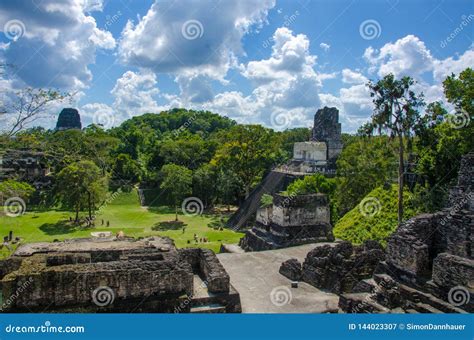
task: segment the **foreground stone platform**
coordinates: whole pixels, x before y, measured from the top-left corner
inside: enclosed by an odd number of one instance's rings
[[[324,292],[304,282],[299,282],[298,288],[291,288],[291,281],[279,273],[280,263],[294,257],[303,262],[307,253],[317,247],[335,244],[331,243],[317,243],[281,249],[256,252],[238,253],[223,253],[216,255],[230,276],[231,285],[239,291],[241,300],[243,313],[324,313],[337,311],[339,297],[334,294]]]
[[[229,276],[215,255],[211,250],[194,248],[176,249],[172,240],[168,238],[152,237],[143,239],[110,239],[106,240],[88,239],[76,239],[63,242],[26,244],[22,246],[9,258],[0,262],[0,282],[2,286],[2,312],[103,312],[214,313],[218,312],[237,313],[241,311],[239,293],[231,286]]]

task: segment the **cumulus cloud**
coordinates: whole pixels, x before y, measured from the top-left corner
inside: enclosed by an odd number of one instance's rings
[[[192,103],[202,103],[211,100],[214,96],[214,95],[210,81],[208,77],[201,75],[188,76],[184,75],[179,75],[174,79],[179,85],[180,91],[180,95],[181,99],[185,105]]]
[[[226,91],[213,95],[209,88],[205,77],[189,79],[185,77],[177,77],[177,81],[180,86],[181,92],[180,96],[164,96],[175,106],[185,106],[190,108],[211,110],[228,116],[242,123],[258,123],[267,125],[279,130],[291,127],[302,126],[310,126],[315,111],[320,105],[318,94],[324,80],[334,78],[337,74],[319,74],[313,69],[316,65],[316,56],[309,53],[309,38],[302,34],[295,34],[285,26],[276,30],[272,39],[273,43],[271,56],[267,59],[253,60],[239,66],[242,75],[256,85],[248,96],[240,91]],[[199,93],[200,97],[189,101],[189,93]],[[197,89],[189,89],[195,85]]]
[[[443,60],[438,59],[432,56],[431,52],[426,46],[424,42],[414,35],[408,35],[392,43],[387,43],[379,50],[370,47],[365,50],[364,57],[369,64],[369,72],[374,73],[381,77],[389,73],[393,73],[397,77],[399,77],[407,75],[419,80],[423,74],[431,73],[435,82],[440,83],[449,75],[453,73],[458,74],[463,70],[474,65],[474,50],[473,46],[457,57],[449,57]]]
[[[346,68],[342,70],[342,80],[344,83],[351,84],[365,84],[368,82],[368,78],[366,77],[362,74],[358,72],[356,72]]]
[[[295,126],[305,126],[310,124],[315,110],[321,104],[318,95],[324,79],[332,78],[336,74],[318,74],[314,69],[317,59],[315,55],[311,55],[309,51],[310,44],[307,36],[303,34],[295,34],[285,26],[276,30],[272,39],[273,43],[271,56],[267,59],[254,60],[240,66],[242,75],[253,82],[256,86],[250,95],[245,96],[240,92],[235,91],[222,93],[216,96],[213,101],[207,104],[207,108],[213,108],[231,115],[238,115],[236,119],[243,122],[260,122],[278,129],[282,129]],[[239,108],[240,114],[233,109],[232,104]]]
[[[5,62],[15,65],[15,74],[32,87],[57,87],[65,89],[78,89],[85,88],[92,79],[92,74],[87,66],[95,62],[95,53],[98,48],[111,49],[115,48],[115,41],[110,33],[99,29],[94,18],[85,13],[87,11],[100,9],[102,5],[101,1],[65,0],[48,0],[36,1],[33,6],[31,1],[20,0],[16,1],[4,1],[0,6],[0,29],[8,28],[7,23],[16,20],[24,25],[24,30],[12,39],[0,52]],[[8,32],[3,33],[8,36]]]
[[[392,43],[387,43],[379,50],[370,47],[365,50],[364,57],[371,66],[371,71],[377,71],[378,76],[382,77],[387,74],[391,73],[398,77],[409,75],[410,76],[418,76],[433,69],[434,59],[423,41],[413,35],[408,35]]]
[[[105,128],[109,128],[116,125],[119,121],[119,120],[113,108],[106,104],[102,103],[89,103],[82,106],[80,110],[82,123],[86,126],[93,123],[94,124],[103,126]]]
[[[167,3],[155,1],[144,17],[139,19],[136,24],[129,20],[123,31],[119,46],[119,55],[122,61],[126,64],[149,68],[159,73],[185,74],[192,76],[198,74],[203,75],[222,80],[235,60],[235,56],[243,53],[241,42],[242,37],[254,26],[261,25],[266,19],[267,13],[275,4],[275,0],[250,0],[246,1],[232,0],[217,2],[196,0]]]
[[[449,57],[443,60],[436,60],[434,64],[434,69],[433,76],[435,81],[442,82],[445,78],[453,73],[458,74],[468,67],[474,67],[474,48],[472,45],[470,49],[457,58]]]
[[[156,103],[156,98],[159,94],[159,90],[156,86],[157,82],[155,73],[149,72],[139,72],[127,71],[117,80],[114,87],[111,91],[111,93],[114,98],[113,106],[116,111],[121,117],[121,119],[130,117],[148,112],[158,112],[162,108]]]

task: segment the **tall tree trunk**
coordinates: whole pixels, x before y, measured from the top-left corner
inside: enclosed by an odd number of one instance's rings
[[[89,217],[90,221],[92,219],[91,204],[91,194],[92,193],[88,192],[88,207]]]
[[[78,223],[79,219],[79,208],[80,207],[76,206],[76,210],[75,223]]]
[[[398,174],[399,178],[398,179],[398,222],[399,226],[402,222],[403,216],[403,198],[404,176],[404,152],[403,137],[400,133],[399,138],[399,165]]]
[[[249,196],[250,192],[250,185],[245,185],[245,198],[246,200]]]
[[[175,204],[175,221],[178,221],[178,205]]]

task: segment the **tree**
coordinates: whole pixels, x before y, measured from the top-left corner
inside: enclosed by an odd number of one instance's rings
[[[248,196],[253,185],[260,180],[266,170],[273,166],[279,155],[279,146],[276,135],[273,131],[258,125],[237,125],[232,128],[221,136],[221,142],[211,163],[222,169],[230,170],[237,176],[243,185],[246,197]]]
[[[417,95],[411,88],[415,83],[413,79],[409,77],[404,77],[399,80],[395,79],[394,74],[389,74],[382,79],[375,83],[370,81],[368,85],[374,105],[374,112],[372,116],[372,130],[377,129],[379,133],[386,132],[392,138],[398,139],[398,154],[399,158],[398,177],[398,222],[401,223],[403,218],[403,200],[404,172],[405,166],[404,159],[405,149],[404,138],[408,139],[408,145],[411,145],[412,134],[420,116],[418,109],[424,105],[423,94]]]
[[[318,193],[331,194],[335,191],[336,184],[334,179],[327,178],[321,174],[317,173],[313,175],[306,176],[302,179],[298,179],[290,184],[287,189],[287,193],[290,195],[298,195],[311,194]]]
[[[444,93],[449,102],[453,104],[456,108],[459,111],[463,110],[470,115],[474,115],[474,70],[470,68],[467,68],[459,74],[459,77],[457,77],[453,74],[447,77],[443,83]]]
[[[138,162],[132,159],[129,154],[120,153],[116,158],[113,167],[113,173],[112,175],[114,179],[119,180],[124,180],[132,183],[136,183],[140,180],[141,172],[140,166],[139,166]]]
[[[216,185],[217,175],[213,166],[209,164],[204,164],[193,173],[193,196],[200,197],[203,203],[204,207],[212,206],[216,198],[217,194],[217,189]]]
[[[183,166],[193,170],[197,169],[201,165],[209,162],[215,150],[214,146],[207,142],[199,135],[195,135],[184,132],[175,139],[171,138],[163,140],[159,145],[158,153],[160,158],[163,162],[163,164],[167,164],[172,163]]]
[[[85,160],[71,164],[60,171],[57,176],[56,181],[56,194],[63,205],[74,209],[75,213],[75,221],[79,222],[79,212],[87,206],[89,218],[92,219],[92,210],[95,210],[98,204],[103,201],[107,190],[107,178],[103,176],[98,166],[90,160]]]
[[[230,210],[230,205],[234,203],[239,195],[239,191],[242,186],[242,184],[239,179],[238,176],[227,169],[221,169],[218,175],[217,184],[218,192],[218,196],[222,204],[226,204],[228,213]]]
[[[460,119],[457,125],[452,121],[453,115],[449,115],[441,102],[430,103],[427,107],[425,116],[420,121],[416,133],[418,138],[415,143],[419,157],[416,168],[416,173],[426,180],[425,185],[417,187],[417,192],[420,204],[424,206],[424,211],[436,211],[442,208],[444,204],[443,199],[447,199],[448,188],[456,181],[462,155],[474,150],[474,127],[472,123],[474,88],[474,71],[468,68],[460,73],[459,76],[451,75],[443,82],[445,96],[455,107]]]
[[[163,179],[160,188],[168,192],[175,207],[175,221],[178,221],[178,207],[185,197],[191,194],[192,190],[192,171],[185,167],[174,164],[167,164],[162,167],[161,171],[162,179]]]
[[[5,198],[14,197],[18,197],[24,200],[26,200],[34,193],[35,189],[29,184],[25,182],[20,182],[10,179],[0,182],[0,201],[3,204]]]
[[[5,118],[8,119],[11,125],[7,132],[8,137],[13,136],[24,129],[26,126],[43,117],[48,107],[51,103],[65,100],[65,99],[73,97],[71,94],[51,89],[35,89],[29,87],[18,91],[6,102],[2,104],[0,111],[4,113]]]
[[[337,161],[337,187],[334,195],[335,203],[339,216],[342,216],[353,208],[372,190],[390,181],[396,176],[397,170],[396,145],[386,136],[373,136],[369,138],[360,136],[356,136],[354,140],[345,145]]]

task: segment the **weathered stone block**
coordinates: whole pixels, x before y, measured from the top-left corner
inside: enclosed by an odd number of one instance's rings
[[[322,247],[318,247],[309,252],[303,264],[302,280],[318,288],[328,290],[332,292],[339,293],[352,291],[353,287],[363,279],[370,278],[373,274],[380,260],[383,260],[384,254],[380,245],[376,246],[373,242],[360,246],[353,247],[349,242],[342,242],[333,246],[327,245]]]
[[[436,257],[433,263],[433,282],[442,287],[447,287],[451,288],[455,286],[459,285],[474,289],[474,260],[453,255],[446,253],[442,253]]]
[[[294,281],[298,281],[301,279],[302,273],[302,265],[297,259],[293,258],[286,261],[281,264],[279,271],[279,273],[291,280]]]

